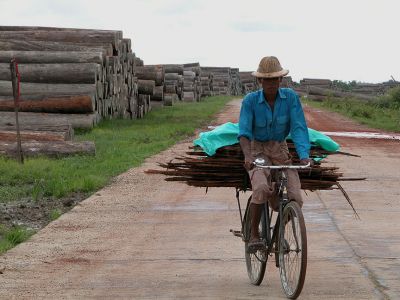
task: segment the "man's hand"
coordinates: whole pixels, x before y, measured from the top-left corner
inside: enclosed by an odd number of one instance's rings
[[[253,157],[245,157],[244,164],[245,169],[248,171],[249,171],[254,168],[254,163],[253,165],[254,160]]]
[[[250,140],[249,140],[245,137],[241,137],[240,140],[240,145],[245,158],[244,161],[244,166],[247,171],[250,171],[254,166],[253,164],[254,158],[251,153],[251,145]]]
[[[305,159],[301,159],[300,161],[300,165],[308,165],[306,164],[310,163],[310,167],[311,167],[315,164],[314,163],[313,159],[309,158]]]

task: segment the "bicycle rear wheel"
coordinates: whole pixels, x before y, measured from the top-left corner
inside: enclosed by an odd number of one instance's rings
[[[301,294],[305,279],[307,264],[307,244],[306,229],[303,215],[300,207],[296,202],[292,201],[284,207],[282,218],[283,224],[279,236],[279,268],[282,287],[285,294],[289,299],[295,299]]]
[[[248,208],[246,211],[244,223],[244,231],[243,229],[245,244],[245,256],[247,271],[250,282],[254,285],[260,285],[264,277],[268,255],[262,250],[258,250],[254,253],[249,253],[248,248],[248,242],[250,238],[251,222],[251,218],[250,213]],[[263,208],[259,225],[259,232],[260,238],[265,239],[266,231],[265,233],[266,223],[265,210]]]

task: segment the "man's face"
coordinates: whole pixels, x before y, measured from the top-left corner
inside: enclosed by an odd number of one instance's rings
[[[267,92],[276,92],[276,91],[279,87],[281,79],[279,77],[277,78],[262,78],[261,77],[260,82],[264,91]]]

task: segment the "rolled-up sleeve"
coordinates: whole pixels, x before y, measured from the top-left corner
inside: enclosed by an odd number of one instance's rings
[[[293,93],[292,97],[292,101],[290,111],[290,133],[296,149],[298,155],[300,159],[304,159],[309,158],[310,146],[308,131],[301,103],[297,94]]]
[[[252,112],[250,99],[246,96],[242,102],[239,121],[239,134],[238,138],[242,137],[242,136],[247,138],[250,140],[254,139],[253,138],[253,131],[252,127],[253,121],[253,112]]]

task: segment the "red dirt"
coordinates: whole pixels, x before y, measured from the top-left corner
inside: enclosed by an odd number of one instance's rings
[[[384,131],[367,127],[367,126],[357,123],[337,113],[324,111],[304,105],[305,114],[308,127],[312,128],[319,131],[346,132],[375,132],[384,133]],[[339,137],[335,136],[331,137],[342,146],[363,147],[382,147],[386,149],[389,154],[394,151],[398,151],[400,144],[398,140],[371,139],[363,138],[357,138]]]

